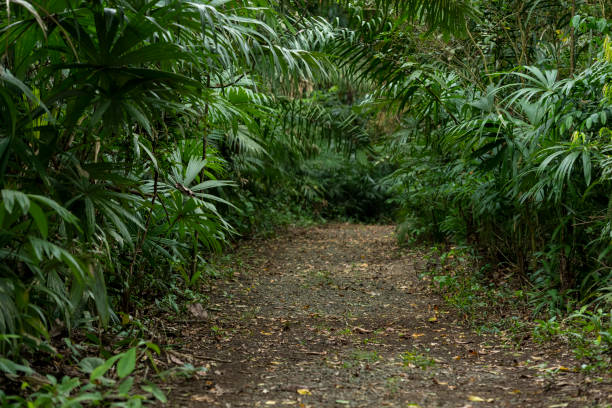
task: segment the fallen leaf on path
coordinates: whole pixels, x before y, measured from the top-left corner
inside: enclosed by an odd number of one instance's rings
[[[172,354],[168,354],[169,360],[174,363],[178,365],[185,365],[185,363],[180,359],[174,355]]]
[[[478,396],[471,395],[467,397],[469,398],[468,399],[473,402],[493,402],[494,400],[493,398],[485,399]]]
[[[311,391],[307,389],[297,389],[297,393],[301,395],[312,395]]]
[[[214,399],[207,395],[201,395],[195,394],[197,395],[192,395],[191,398],[192,401],[203,402],[213,403],[214,401]]]
[[[359,327],[354,327],[353,330],[359,333],[370,333],[373,331],[371,330],[366,329]]]
[[[194,317],[202,319],[208,319],[208,313],[200,303],[193,303],[195,304],[191,304],[188,306],[188,310]]]
[[[558,370],[565,371],[571,371],[571,369],[567,367],[563,366],[559,366],[558,369]]]
[[[436,322],[438,320],[436,316],[434,316],[430,318],[427,320],[430,322]]]
[[[568,406],[570,404],[568,403],[563,403],[559,404],[556,404],[548,406],[548,408],[563,408]]]
[[[269,400],[265,402],[265,405],[276,405],[276,401],[272,400]]]
[[[346,400],[337,400],[335,401],[337,404],[348,405],[350,404],[350,401]]]
[[[228,392],[217,384],[215,387],[210,390],[211,393],[216,395],[220,396]]]

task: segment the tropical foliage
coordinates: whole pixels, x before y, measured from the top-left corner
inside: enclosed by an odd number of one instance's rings
[[[469,34],[467,39],[478,51],[467,65],[480,67],[481,76],[454,66],[456,58],[467,59],[466,55],[454,56],[452,47],[447,61],[418,66],[411,76],[389,86],[398,97],[392,101],[415,114],[407,114],[390,145],[403,164],[393,177],[398,199],[406,214],[402,229],[412,237],[454,238],[480,246],[488,257],[514,269],[535,285],[538,305],[557,310],[565,308],[564,302],[570,299],[595,300],[610,281],[609,258],[609,158],[610,131],[608,119],[612,113],[607,89],[612,71],[608,54],[610,25],[605,15],[575,15],[568,19],[563,3],[540,12],[521,4],[533,24],[544,23],[551,31],[524,40],[510,35],[498,43]],[[508,62],[496,57],[513,54],[511,70],[492,72],[491,67],[507,67]],[[478,24],[467,31],[489,32],[495,27]],[[500,14],[505,10],[493,6],[487,12]],[[585,4],[583,12],[598,13]],[[424,201],[435,204],[423,208]]]
[[[490,263],[512,271],[529,283],[536,312],[556,312],[594,303],[609,309],[611,288],[612,72],[611,11],[605,2],[519,0],[482,2],[459,0],[332,1],[134,0],[8,0],[0,9],[0,352],[3,371],[13,377],[30,369],[25,364],[40,349],[54,355],[53,336],[68,337],[77,328],[92,333],[130,319],[145,300],[195,285],[211,271],[207,261],[232,239],[293,216],[370,220],[397,218],[404,239],[455,240],[473,245]],[[121,358],[107,355],[93,366],[109,368]],[[70,393],[82,385],[65,380]],[[143,345],[135,338],[131,350]]]

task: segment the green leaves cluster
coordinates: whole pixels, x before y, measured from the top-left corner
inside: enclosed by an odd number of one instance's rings
[[[26,382],[22,382],[22,391],[31,387],[38,388],[27,397],[17,396],[8,396],[0,390],[0,403],[10,408],[27,407],[49,408],[56,407],[78,407],[105,404],[111,401],[113,407],[137,408],[155,400],[163,403],[167,402],[167,397],[156,385],[149,383],[141,384],[139,392],[136,387],[134,378],[130,376],[135,369],[139,353],[148,353],[149,349],[159,352],[157,345],[142,343],[140,347],[133,347],[122,353],[117,354],[105,360],[97,357],[86,357],[79,362],[79,370],[90,376],[86,382],[76,377],[65,376],[60,380],[51,375],[41,376],[28,367],[18,365],[8,359],[0,359],[0,367],[7,376],[16,378],[19,371],[36,377],[30,377],[43,384],[37,386]]]
[[[566,20],[558,25],[555,36],[545,32],[522,44],[527,54],[515,55],[511,69],[492,72],[487,67],[507,65],[508,56],[498,65],[494,48],[482,48],[471,61],[481,72],[474,77],[474,69],[454,60],[396,65],[394,73],[404,69],[405,75],[396,75],[376,94],[381,104],[401,111],[403,123],[388,142],[388,151],[399,161],[401,168],[389,180],[395,185],[396,201],[403,209],[401,231],[409,238],[457,239],[479,247],[487,258],[516,271],[535,285],[532,293],[535,311],[549,310],[553,313],[571,308],[572,302],[610,302],[606,293],[612,273],[609,267],[610,247],[610,119],[612,108],[606,93],[612,78],[612,67],[605,53],[610,24],[604,19],[605,24],[575,27]],[[551,21],[564,11],[554,6],[549,9],[526,8],[534,21]],[[566,35],[573,27],[575,47],[570,46],[569,35],[552,56],[557,36]],[[482,47],[482,37],[472,37],[464,47]],[[587,20],[602,21],[597,11],[584,6],[583,13],[594,13]],[[502,16],[506,9],[491,5],[487,11]],[[476,30],[496,30],[479,22]],[[539,64],[523,66],[519,62],[535,60]],[[505,41],[496,46],[509,46]]]
[[[0,190],[0,353],[16,356],[28,349],[34,350],[50,340],[49,328],[67,332],[77,326],[91,327],[117,321],[114,309],[131,310],[137,297],[165,290],[178,270],[190,284],[201,274],[209,252],[220,250],[234,231],[225,217],[236,210],[223,190],[235,188],[236,182],[221,179],[237,177],[234,163],[247,162],[252,169],[260,168],[267,155],[264,133],[278,134],[279,124],[267,118],[278,106],[271,87],[278,85],[290,89],[294,83],[325,75],[327,59],[315,56],[320,43],[334,35],[332,27],[323,20],[298,20],[278,14],[268,3],[235,1],[49,0],[34,2],[11,0],[0,8]]]

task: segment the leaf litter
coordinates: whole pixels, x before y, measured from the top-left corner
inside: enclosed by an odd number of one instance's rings
[[[180,334],[166,340],[176,350],[173,360],[208,361],[206,374],[190,378],[172,378],[166,387],[170,395],[168,407],[263,407],[267,406],[326,407],[585,407],[603,407],[612,402],[611,377],[594,377],[571,368],[580,365],[572,359],[570,350],[524,342],[519,349],[511,347],[506,339],[490,334],[477,335],[466,326],[463,317],[449,309],[419,276],[426,266],[423,256],[417,249],[401,249],[396,245],[393,226],[340,224],[329,224],[306,228],[289,228],[272,238],[246,241],[239,246],[227,267],[234,271],[231,281],[216,281],[210,289],[210,303],[205,307],[197,303],[188,310],[197,322],[186,322],[177,330]]]

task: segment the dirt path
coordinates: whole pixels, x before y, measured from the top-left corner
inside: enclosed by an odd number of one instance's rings
[[[210,366],[208,373],[185,381],[175,379],[170,394],[171,406],[184,407],[465,407],[605,407],[612,402],[610,382],[603,383],[566,368],[569,364],[569,350],[539,350],[537,345],[526,344],[517,351],[492,336],[476,336],[457,319],[417,276],[423,262],[417,253],[398,249],[393,238],[393,227],[335,224],[305,229],[292,229],[272,239],[246,243],[233,256],[234,282],[214,289],[207,316],[185,323],[175,335],[176,358]]]

